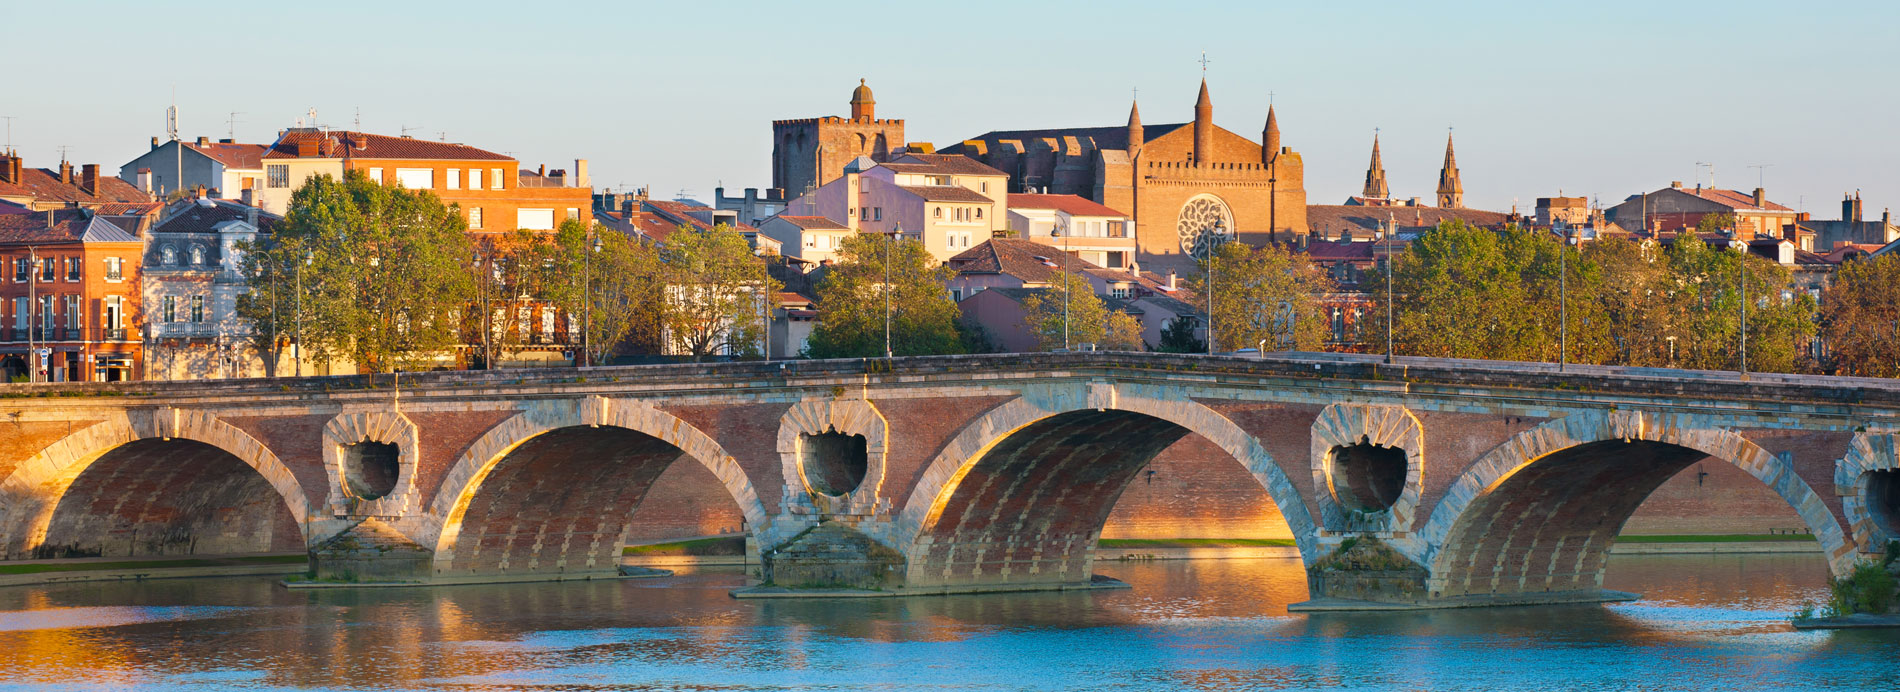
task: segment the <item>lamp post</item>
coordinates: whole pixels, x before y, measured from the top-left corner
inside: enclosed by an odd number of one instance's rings
[[[1739,372],[1742,379],[1746,380],[1748,376],[1747,355],[1747,308],[1748,296],[1746,290],[1746,260],[1749,254],[1748,244],[1744,242],[1738,264],[1738,294],[1740,298],[1739,315],[1740,319],[1739,328]]]
[[[295,342],[293,346],[293,362],[296,377],[301,377],[302,313],[301,306],[303,294],[301,283],[301,270],[313,260],[313,254],[306,249],[296,263],[294,272],[296,297],[295,302],[296,324]]]
[[[1559,369],[1561,373],[1567,369],[1567,254],[1570,242],[1568,229],[1565,229],[1560,237],[1560,356]]]
[[[885,272],[884,281],[884,329],[885,353],[887,360],[893,358],[891,339],[892,310],[891,301],[891,254],[894,244],[895,235],[902,233],[900,222],[892,231],[884,233],[886,239],[884,257],[884,268]]]
[[[1217,218],[1203,245],[1203,252],[1206,263],[1206,279],[1205,284],[1208,315],[1207,326],[1207,355],[1215,354],[1214,296],[1215,262],[1219,240],[1224,232],[1224,219]]]
[[[1385,363],[1391,365],[1394,361],[1393,334],[1394,330],[1393,295],[1393,275],[1395,267],[1395,257],[1393,251],[1393,238],[1396,234],[1396,224],[1395,215],[1388,211],[1388,226],[1386,230],[1386,236],[1387,253],[1385,270],[1386,288],[1386,333],[1387,339],[1385,359]]]
[[[36,336],[39,326],[38,311],[37,284],[39,273],[39,261],[35,247],[28,247],[29,295],[27,321],[28,348],[26,361],[29,372],[28,382],[40,382],[39,359]]]
[[[591,277],[591,254],[601,252],[602,246],[594,230],[590,227],[583,255],[584,272],[583,283],[583,318],[582,349],[575,361],[577,368],[584,359],[588,365],[592,364],[591,355],[591,310],[592,300]]]
[[[1063,261],[1058,267],[1058,272],[1062,279],[1064,299],[1063,304],[1063,347],[1065,351],[1071,350],[1070,309],[1070,285],[1066,262],[1068,251],[1068,234],[1062,232],[1059,224],[1056,228],[1052,229],[1052,234],[1061,238],[1063,243]]]

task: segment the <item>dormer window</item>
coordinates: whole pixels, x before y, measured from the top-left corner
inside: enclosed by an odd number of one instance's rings
[[[171,266],[177,264],[177,254],[174,248],[170,246],[165,246],[161,248],[161,263],[167,266]]]
[[[203,247],[193,246],[190,251],[190,264],[194,266],[204,265],[204,252]]]

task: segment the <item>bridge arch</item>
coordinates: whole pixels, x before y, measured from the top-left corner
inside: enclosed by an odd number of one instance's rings
[[[756,535],[769,519],[745,471],[716,441],[688,423],[641,401],[593,396],[584,399],[535,403],[487,432],[466,451],[446,475],[430,509],[431,524],[422,528],[419,543],[433,548],[436,573],[476,574],[500,572],[610,572],[616,569],[622,536],[636,507],[655,478],[677,459],[690,458],[715,474],[744,515],[749,531]],[[559,521],[569,522],[559,536],[549,532]],[[612,468],[591,461],[608,461],[620,466]],[[587,516],[571,510],[590,510]]]
[[[135,480],[149,488],[140,496],[125,488],[98,487],[100,492],[119,491],[123,496],[113,502],[119,523],[129,524],[133,533],[163,526],[174,533],[215,527],[225,534],[261,529],[267,533],[252,540],[211,541],[206,545],[239,546],[238,553],[307,547],[311,519],[306,492],[289,468],[260,441],[208,412],[166,407],[119,412],[56,441],[17,467],[0,485],[0,552],[11,558],[27,557],[50,540],[87,545],[103,537],[90,535],[101,529],[101,517],[84,517],[86,498],[75,497],[75,485],[97,474],[147,474]],[[107,555],[120,555],[118,541],[99,544]],[[258,492],[271,494],[282,503],[256,502]],[[179,536],[190,541],[187,550],[196,550],[196,536]],[[301,545],[287,545],[291,533]]]
[[[925,469],[892,527],[889,543],[906,554],[907,584],[917,586],[984,583],[1088,582],[1091,549],[1117,499],[1140,469],[1171,444],[1190,434],[1199,434],[1228,453],[1255,477],[1287,520],[1303,557],[1310,561],[1317,553],[1315,526],[1300,492],[1254,437],[1214,410],[1160,387],[1092,383],[1085,386],[1034,388],[965,425]]]
[[[1516,435],[1477,459],[1456,479],[1406,550],[1431,571],[1427,587],[1433,598],[1594,590],[1600,588],[1608,551],[1625,522],[1657,487],[1685,468],[1706,458],[1727,462],[1757,478],[1792,507],[1821,544],[1837,573],[1850,565],[1854,557],[1842,529],[1819,494],[1797,475],[1790,463],[1731,430],[1698,426],[1694,416],[1630,412],[1585,412],[1553,420]]]

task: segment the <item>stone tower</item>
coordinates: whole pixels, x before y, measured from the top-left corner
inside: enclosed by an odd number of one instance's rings
[[[1375,134],[1375,139],[1367,172],[1365,184],[1361,196],[1367,200],[1389,200],[1389,189],[1386,179],[1386,174],[1383,168],[1378,135]]]
[[[1456,165],[1452,137],[1448,133],[1447,147],[1437,192],[1437,205],[1441,208],[1463,208],[1462,199],[1463,190],[1458,169]]]
[[[875,120],[875,101],[870,90],[862,77],[859,86],[854,91],[850,102],[851,118],[854,121]]]
[[[1144,143],[1144,132],[1138,110],[1138,103],[1132,102],[1127,124],[1127,150],[1131,156],[1135,155],[1141,148]]]
[[[1194,109],[1195,117],[1193,124],[1193,161],[1199,166],[1213,161],[1214,153],[1213,143],[1214,131],[1211,100],[1205,79],[1203,79]]]
[[[1272,165],[1281,152],[1281,138],[1274,107],[1270,105],[1263,133],[1261,159],[1262,164]]]

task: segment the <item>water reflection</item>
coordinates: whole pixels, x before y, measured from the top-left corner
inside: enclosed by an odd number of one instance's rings
[[[708,571],[659,580],[384,590],[286,591],[261,578],[0,588],[0,683],[67,687],[511,689],[914,689],[998,690],[1395,688],[1404,689],[1700,689],[1741,686],[1846,690],[1900,678],[1900,637],[1880,632],[1812,633],[1789,630],[1785,615],[1824,591],[1825,567],[1815,556],[1657,557],[1615,557],[1605,586],[1649,595],[1634,604],[1386,613],[1288,615],[1286,605],[1306,598],[1304,578],[1295,560],[1105,563],[1097,570],[1133,584],[1127,591],[834,601],[735,601],[725,591],[744,582],[737,572]]]

